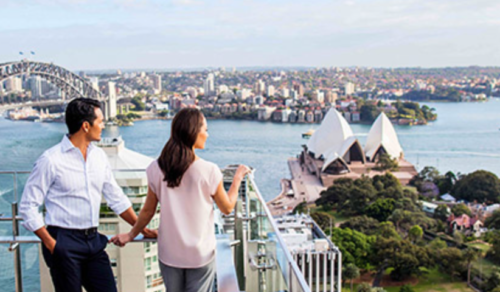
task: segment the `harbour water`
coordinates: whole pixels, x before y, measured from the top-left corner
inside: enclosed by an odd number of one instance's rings
[[[428,165],[436,166],[441,172],[451,171],[465,173],[483,168],[500,176],[500,99],[493,99],[484,103],[428,103],[438,112],[438,120],[426,126],[395,126],[407,160],[415,164],[418,170]],[[288,157],[300,154],[302,144],[308,143],[300,134],[320,125],[266,123],[250,121],[209,120],[208,125],[209,136],[205,150],[199,151],[198,155],[223,167],[229,164],[244,163],[256,168],[256,181],[265,199],[269,200],[278,195],[280,191],[279,180],[290,176],[286,162]],[[59,142],[66,131],[65,124],[21,122],[15,122],[0,118],[0,170],[30,170],[37,157],[46,149]],[[157,158],[169,136],[171,121],[161,120],[137,121],[133,127],[109,127],[105,129],[103,136],[121,135],[129,149]],[[23,258],[25,291],[38,291],[38,263],[36,245],[23,246]],[[0,284],[3,291],[14,291],[12,267],[12,256],[7,250],[8,246],[0,246]],[[15,199],[12,196],[12,183],[0,183],[0,213],[10,214],[10,202]],[[352,125],[353,131],[363,145],[371,125]],[[10,230],[8,224],[0,224],[0,235],[7,234]]]

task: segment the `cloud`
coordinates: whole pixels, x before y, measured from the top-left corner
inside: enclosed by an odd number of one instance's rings
[[[0,39],[9,44],[18,44],[23,48],[38,48],[36,53],[45,51],[48,58],[55,61],[59,58],[76,66],[111,67],[121,64],[131,67],[157,66],[156,58],[162,55],[162,65],[168,67],[177,64],[195,66],[218,62],[227,66],[234,65],[366,65],[447,64],[451,65],[466,62],[480,64],[500,64],[499,55],[486,48],[500,48],[500,41],[497,36],[500,26],[496,12],[500,10],[500,2],[483,0],[470,1],[458,0],[429,1],[425,0],[364,0],[332,1],[322,0],[307,2],[276,0],[235,1],[217,0],[207,2],[196,0],[175,0],[171,1],[151,0],[44,0],[8,1],[0,0],[9,4],[2,7],[4,16],[0,20]],[[2,47],[0,51],[0,61],[9,60],[13,49]]]

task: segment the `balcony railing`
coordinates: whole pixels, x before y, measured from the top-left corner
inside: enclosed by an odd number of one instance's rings
[[[309,292],[310,289],[294,258],[287,248],[281,236],[268,208],[253,179],[253,175],[248,175],[240,190],[240,195],[234,212],[228,216],[224,216],[220,222],[220,232],[217,236],[217,291],[249,291],[253,292],[276,291]],[[18,203],[26,180],[29,175],[29,171],[0,171],[0,281],[4,291],[23,291],[23,283],[28,281],[37,282],[41,279],[31,271],[23,275],[23,265],[31,259],[25,253],[21,253],[22,247],[31,244],[39,245],[40,240],[30,232],[19,226],[20,217],[17,211]],[[146,175],[144,170],[118,170],[115,175],[120,185],[130,190],[144,185]],[[235,170],[230,167],[223,170],[225,186],[229,186]],[[144,200],[144,194],[128,194],[133,203]],[[133,242],[156,241],[153,239],[145,239],[140,236]],[[9,266],[13,263],[13,275]],[[232,257],[233,261],[228,261],[228,257]],[[339,291],[340,285],[335,289]],[[330,291],[334,291],[332,285]]]

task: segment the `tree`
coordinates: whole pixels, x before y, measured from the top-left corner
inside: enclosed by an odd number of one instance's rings
[[[459,276],[465,269],[465,263],[463,255],[461,251],[457,248],[453,247],[449,247],[441,250],[437,254],[437,258],[436,262],[439,270],[443,273],[449,274],[453,278]]]
[[[371,104],[367,104],[360,106],[360,117],[362,121],[367,122],[371,122],[375,121],[375,120],[379,114],[379,111],[376,105],[369,103]]]
[[[453,186],[457,179],[455,174],[453,172],[449,171],[444,175],[444,176],[436,178],[433,182],[438,186],[440,195],[441,194],[445,194],[450,192]]]
[[[376,167],[378,170],[385,171],[395,171],[397,170],[399,166],[397,158],[393,158],[389,155],[385,153],[383,153],[379,155],[379,159],[376,163]]]
[[[322,230],[329,230],[330,228],[330,226],[335,226],[334,218],[329,214],[325,212],[320,212],[315,212],[310,215],[311,217],[318,225]]]
[[[434,251],[437,251],[448,247],[445,241],[444,241],[438,237],[437,237],[431,241],[428,246],[429,246],[430,249]]]
[[[142,98],[139,96],[134,96],[136,97],[132,98],[131,103],[135,106],[135,110],[137,111],[141,111],[145,109],[145,105],[142,101]]]
[[[487,218],[486,219],[484,223],[487,228],[492,229],[500,230],[500,208],[499,210],[495,210],[492,214],[492,215]]]
[[[452,235],[455,242],[460,245],[461,243],[462,245],[464,240],[464,236],[460,231],[456,230],[455,230]]]
[[[377,266],[377,272],[373,282],[373,286],[379,286],[380,281],[386,269],[392,267],[393,269],[390,275],[393,280],[403,280],[413,275],[420,275],[422,267],[430,267],[433,263],[433,261],[429,251],[427,248],[418,246],[413,244],[407,240],[401,240],[394,238],[386,238],[379,236],[373,246],[374,254],[371,262]]]
[[[372,291],[372,287],[367,283],[363,283],[359,284],[357,288],[357,292],[370,292]]]
[[[471,271],[472,263],[473,262],[480,256],[480,252],[476,249],[472,248],[468,248],[462,251],[463,260],[464,259],[465,260],[467,267],[467,283],[470,287],[470,275]]]
[[[492,232],[492,235],[490,235],[490,242],[492,245],[488,251],[487,253],[487,257],[492,261],[497,264],[500,264],[500,233],[498,232]]]
[[[305,213],[307,208],[306,209],[307,205],[305,201],[304,201],[300,203],[293,209],[292,213],[295,214],[303,214]]]
[[[460,216],[464,214],[466,214],[469,216],[471,216],[471,211],[465,204],[461,203],[461,204],[454,205],[451,210],[451,211],[456,217]]]
[[[401,239],[400,235],[397,232],[394,227],[393,223],[389,221],[385,222],[382,222],[379,227],[377,233],[380,236],[386,238],[392,238]]]
[[[430,181],[432,182],[436,180],[440,175],[438,170],[434,167],[430,166],[426,166],[420,171],[418,175],[417,175],[419,180],[424,181]]]
[[[364,213],[368,216],[376,219],[381,222],[386,221],[387,219],[392,213],[394,209],[395,201],[395,200],[390,198],[388,199],[378,199],[373,203],[367,207],[365,208]]]
[[[352,263],[348,263],[350,264],[345,265],[343,269],[342,274],[345,279],[350,280],[350,291],[352,292],[353,290],[353,280],[359,277],[360,276],[360,272],[358,267],[354,264]]]
[[[369,260],[371,256],[372,250],[372,246],[375,240],[375,236],[368,236],[360,232],[355,231],[348,228],[344,229],[338,228],[334,228],[332,232],[331,240],[337,245],[342,253],[342,261],[344,265],[350,263],[354,263],[358,267],[364,269],[369,268]]]
[[[383,175],[377,175],[373,177],[373,185],[378,192],[377,197],[387,198],[391,198],[395,200],[398,200],[404,197],[405,194],[402,186],[399,180],[391,173],[388,172]]]
[[[349,197],[350,191],[354,184],[354,180],[347,178],[342,178],[334,181],[332,186],[328,187],[328,189],[320,193],[320,198],[316,200],[316,205],[320,206],[329,205],[339,208],[343,205],[345,201],[347,201]]]
[[[490,276],[486,282],[485,286],[483,290],[488,291],[492,291],[497,288],[500,287],[500,272],[496,271],[494,272],[492,272]]]
[[[320,206],[330,205],[342,211],[342,213],[349,215],[356,215],[361,213],[367,205],[368,206],[375,197],[376,191],[372,184],[372,180],[368,177],[364,177],[355,180],[349,179],[337,179],[327,190],[320,193],[320,197],[315,203]]]
[[[417,225],[415,225],[411,228],[410,229],[408,235],[411,241],[414,243],[421,239],[423,235],[423,231],[421,227]]]
[[[400,225],[403,220],[404,220],[405,216],[404,212],[406,212],[402,209],[395,209],[393,213],[388,219],[389,220],[395,224],[396,228],[396,230],[400,231]]]
[[[451,194],[456,198],[471,202],[476,201],[479,203],[500,203],[500,181],[496,175],[490,172],[483,170],[479,170],[464,176],[458,180],[451,190]]]
[[[395,209],[394,213],[387,219],[394,223],[399,231],[404,230],[408,231],[412,227],[415,225],[418,225],[426,229],[436,226],[436,222],[434,219],[430,218],[423,212],[419,210],[415,211],[411,211],[400,209]]]
[[[433,215],[433,218],[443,221],[446,221],[450,214],[448,207],[444,204],[440,204],[442,205],[438,205]]]
[[[363,215],[362,216],[358,216],[352,217],[348,220],[340,225],[341,228],[349,228],[353,230],[355,230],[367,235],[374,235],[379,227],[379,223],[376,219],[368,217],[369,216]]]

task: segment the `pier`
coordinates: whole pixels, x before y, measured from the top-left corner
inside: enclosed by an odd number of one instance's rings
[[[268,206],[273,216],[283,215],[284,214],[290,212],[299,204],[303,202],[310,203],[314,203],[320,196],[321,191],[326,189],[316,175],[310,173],[308,169],[301,165],[299,158],[289,158],[287,162],[291,173],[291,179],[281,179],[282,192],[277,197],[267,203]]]

